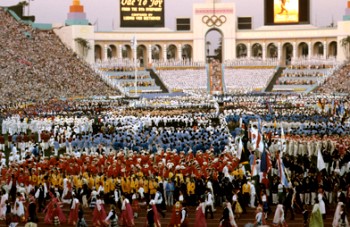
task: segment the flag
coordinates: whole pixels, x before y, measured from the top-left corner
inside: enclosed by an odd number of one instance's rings
[[[281,125],[281,140],[280,138],[281,145],[280,149],[282,153],[284,150],[284,146],[286,142],[284,131],[282,122]]]
[[[256,157],[254,154],[253,157],[254,155],[253,160],[251,164],[251,175],[252,177],[258,175],[257,169],[256,166],[257,168],[256,164],[257,165],[256,161]]]
[[[271,155],[269,151],[265,151],[267,152],[266,160],[267,164],[267,174],[272,168],[272,166]]]
[[[283,186],[288,187],[289,187],[289,181],[287,177],[285,172],[285,168],[282,160],[279,156],[277,161],[278,163],[278,173],[280,174],[278,174],[280,178],[280,182],[281,182]]]
[[[283,185],[283,186],[288,187],[289,187],[290,184],[288,179],[286,175],[285,168],[283,163],[283,161],[281,165],[282,167],[282,172],[281,170],[282,174],[281,181]]]
[[[134,50],[136,50],[137,46],[137,40],[136,36],[133,36],[131,40],[131,45]]]
[[[282,122],[281,124],[281,142],[285,142],[285,136]]]
[[[271,105],[267,100],[267,107],[270,114],[274,113],[273,112],[273,110]]]
[[[319,171],[323,171],[321,170],[325,169],[325,164],[322,154],[320,150],[318,150],[317,161],[317,167]]]
[[[267,173],[271,170],[272,166],[271,157],[269,151],[268,152],[265,148],[264,151],[262,153],[261,158],[260,171],[263,172]]]
[[[266,150],[264,150],[261,155],[261,161],[260,168],[261,172],[267,172],[267,154]]]
[[[257,137],[256,148],[260,151],[258,152],[263,152],[264,150],[264,143],[262,134],[259,132],[258,133]]]
[[[241,158],[242,152],[244,148],[243,147],[242,138],[239,138],[239,141],[237,153],[237,157],[241,160]]]
[[[95,22],[93,24],[94,27],[96,27],[96,31],[100,30],[99,29],[99,26],[98,17]]]

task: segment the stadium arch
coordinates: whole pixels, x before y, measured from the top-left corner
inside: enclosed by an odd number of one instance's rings
[[[293,57],[293,49],[294,51],[293,45],[289,42],[285,42],[282,47],[283,47],[282,50],[282,55],[281,57],[283,66],[284,65],[288,65],[290,64]]]
[[[220,29],[215,27],[215,28],[208,29],[208,30],[205,34],[204,38],[206,45],[206,48],[204,48],[205,54],[205,61],[208,62],[212,58],[219,60],[221,62],[223,62],[223,59],[225,59],[223,55],[224,37],[224,33]],[[212,40],[216,38],[219,40]],[[212,49],[212,52],[210,52],[210,49]],[[210,43],[209,47],[207,44]],[[217,44],[218,45],[213,45],[213,44]],[[214,48],[209,48],[212,47]]]
[[[110,44],[107,49],[107,56],[109,59],[113,58],[117,58],[117,48],[114,44]]]
[[[193,50],[192,45],[188,44],[185,44],[181,46],[181,50],[182,60],[187,60],[191,61],[192,60],[192,56]]]
[[[147,49],[146,45],[142,44],[141,44],[137,46],[137,59],[140,63],[140,66],[144,66],[144,64],[148,62]]]
[[[151,57],[152,61],[159,61],[163,59],[163,54],[161,45],[157,44],[153,44],[152,46],[151,44]]]
[[[262,57],[263,49],[261,44],[259,43],[255,43],[252,45],[251,54],[252,52],[252,57],[256,58],[260,58]]]
[[[132,59],[133,56],[131,46],[127,44],[125,44],[121,46],[121,52],[122,58]]]
[[[338,46],[337,45],[337,41],[331,41],[328,46],[328,56],[331,57],[336,57],[337,55],[337,50]]]
[[[97,60],[103,60],[102,57],[102,47],[100,45],[96,44],[94,47],[95,58],[95,62]]]
[[[167,44],[166,53],[166,57],[165,55],[166,59],[164,60],[174,60],[178,59],[178,49],[176,45],[172,43],[168,45]]]
[[[277,58],[278,56],[278,49],[276,44],[272,42],[273,43],[268,43],[267,47],[265,48],[267,48],[266,55],[267,58]]]
[[[298,44],[297,55],[299,57],[308,57],[309,55],[309,47],[307,43],[303,41],[302,41]]]
[[[239,43],[236,47],[236,58],[243,58],[247,57],[247,45],[243,43]]]
[[[319,56],[323,56],[324,54],[324,47],[325,47],[324,43],[320,41],[316,41],[313,46],[313,55]]]

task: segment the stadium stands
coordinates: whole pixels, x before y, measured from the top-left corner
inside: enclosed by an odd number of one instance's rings
[[[285,91],[304,92],[308,92],[310,91],[322,83],[327,78],[334,73],[338,66],[337,64],[331,65],[322,64],[312,61],[308,61],[304,60],[306,61],[294,62],[295,64],[289,66],[283,70],[279,78],[278,77],[275,84],[273,87],[273,91]]]
[[[324,82],[317,90],[319,92],[328,94],[337,93],[347,93],[347,95],[350,91],[350,83],[349,79],[350,75],[350,63],[346,63],[341,67],[337,67],[340,68],[334,72],[333,76],[327,78]]]
[[[84,97],[90,97],[96,95],[115,95],[120,93],[118,91],[107,86],[91,68],[87,64],[77,57],[75,53],[66,47],[52,31],[42,31],[34,29],[17,21],[0,7],[0,23],[1,27],[0,34],[0,78],[2,82],[0,86],[1,103],[6,103],[24,101],[40,101],[50,99]]]
[[[225,70],[224,77],[226,88],[228,92],[248,92],[264,88],[271,77],[275,71],[273,68],[269,69],[263,69],[259,68],[255,69],[234,69],[230,68]],[[180,69],[178,70],[163,70],[159,71],[159,75],[171,90],[206,90],[207,86],[207,72],[203,69]]]

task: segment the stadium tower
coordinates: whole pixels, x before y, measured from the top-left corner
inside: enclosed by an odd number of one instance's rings
[[[66,25],[88,25],[89,23],[87,19],[86,20],[86,15],[84,11],[84,6],[80,4],[80,0],[73,0],[71,7],[70,5],[70,10],[68,14],[67,20],[65,21]]]

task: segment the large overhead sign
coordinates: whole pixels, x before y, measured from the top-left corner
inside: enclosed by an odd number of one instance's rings
[[[299,0],[274,0],[274,23],[278,24],[279,23],[298,23],[299,21]]]
[[[164,27],[164,0],[120,0],[120,26],[123,27]]]
[[[310,0],[265,0],[265,25],[285,25],[306,24],[310,24]]]

